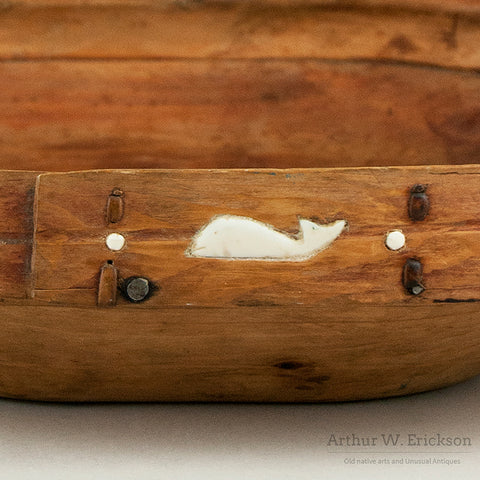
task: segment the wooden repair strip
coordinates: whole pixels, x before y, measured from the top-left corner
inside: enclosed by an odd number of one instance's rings
[[[176,306],[317,305],[326,300],[347,298],[361,302],[399,303],[440,301],[447,298],[462,300],[477,298],[480,281],[480,223],[478,209],[480,202],[480,166],[437,167],[294,170],[227,170],[101,171],[41,175],[39,183],[35,294],[38,300],[90,305],[95,302],[97,266],[112,258],[122,278],[138,276],[150,279],[157,290],[141,307]],[[225,243],[225,251],[208,258],[192,254],[192,243],[205,226],[221,215],[232,215],[270,226],[281,243],[283,235],[293,246],[303,238],[307,227],[344,224],[328,245],[300,258],[269,258],[268,251],[259,258],[236,259],[229,244]],[[403,266],[408,258],[418,258],[422,264],[426,291],[414,298],[406,293],[402,281]],[[129,200],[121,225],[105,226],[104,207],[113,186],[121,188]],[[414,222],[409,216],[408,202],[412,186],[418,183],[428,185],[430,208],[428,216],[422,222]],[[395,251],[385,245],[387,232],[402,231],[406,244]],[[111,251],[106,244],[107,236],[114,232],[126,240],[120,249]],[[308,219],[302,226],[298,218]],[[271,236],[267,227],[265,241]]]

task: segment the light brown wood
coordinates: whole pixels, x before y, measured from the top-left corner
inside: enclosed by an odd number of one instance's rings
[[[479,279],[480,263],[480,145],[480,2],[476,0],[265,0],[257,1],[11,0],[0,5],[0,396],[51,401],[235,401],[306,402],[365,399],[407,394],[445,386],[480,373]],[[184,253],[198,230],[217,214],[241,215],[259,220],[293,236],[298,231],[298,215],[321,223],[345,218],[349,226],[329,248],[304,262],[267,262],[189,258]],[[130,303],[122,295],[123,280],[133,276],[146,277],[156,288],[144,303]],[[410,189],[416,183],[426,184],[430,208],[425,220],[412,221],[408,214]],[[386,232],[400,228],[406,236],[406,248],[393,252],[384,246]],[[123,233],[128,244],[116,254],[105,246],[109,232]],[[414,281],[421,267],[424,292],[412,296],[402,283],[402,276]],[[407,260],[418,270],[403,274]]]
[[[2,306],[2,332],[0,336],[0,394],[16,398],[63,401],[227,401],[310,402],[372,398],[407,394],[448,385],[475,375],[480,371],[478,304],[427,304],[415,306],[364,305],[337,302],[317,308],[302,307],[185,308],[148,310],[131,308],[101,309],[95,308]]]
[[[38,183],[35,248],[35,299],[71,305],[95,305],[99,268],[108,260],[112,260],[124,278],[134,275],[145,276],[159,285],[160,290],[139,308],[181,306],[213,307],[239,305],[318,305],[327,299],[350,300],[372,303],[404,303],[414,305],[451,298],[457,300],[480,299],[478,292],[480,264],[479,167],[474,166],[341,169],[185,171],[103,171],[40,175]],[[321,220],[326,223],[343,218],[350,227],[327,250],[304,262],[272,262],[219,260],[187,257],[185,253],[195,233],[213,217],[222,213],[249,217],[290,233],[298,232],[298,217]],[[422,259],[427,290],[418,299],[406,294],[401,283],[403,265],[410,256]],[[427,184],[431,210],[425,221],[413,223],[408,216],[409,188],[418,183]],[[114,225],[105,226],[105,205],[110,192],[117,186],[124,192],[125,212],[122,221]],[[396,229],[402,230],[407,238],[407,247],[397,252],[389,251],[385,245],[386,233]],[[126,248],[113,253],[105,246],[105,237],[113,231],[126,236]]]
[[[33,172],[0,171],[0,302],[13,298],[25,298],[31,294],[31,262],[33,231],[33,208],[36,178],[37,174]]]
[[[118,277],[118,271],[112,262],[107,261],[100,269],[100,271],[97,286],[97,306],[102,307],[111,307],[116,305]]]
[[[254,3],[269,6],[282,6],[298,7],[310,5],[319,6],[354,7],[386,7],[396,9],[407,9],[429,11],[462,11],[466,13],[480,13],[480,6],[478,0],[361,0],[259,0]],[[238,4],[249,3],[236,0],[219,1],[215,0],[204,0],[200,2],[196,0],[164,0],[160,1],[154,0],[10,0],[4,7],[11,7],[18,4],[28,6],[74,7],[79,6],[137,6],[143,8],[149,6],[155,6],[159,8],[169,8],[173,7],[186,9],[195,7],[200,8],[205,5],[222,5],[226,7],[232,4]]]
[[[478,321],[478,275],[478,180],[479,166],[438,167],[269,171],[106,171],[40,175],[37,180],[34,297],[29,299],[3,298],[0,343],[0,394],[16,398],[81,401],[311,401],[348,400],[407,394],[448,385],[480,372],[480,329]],[[343,215],[350,221],[350,232],[308,263],[281,264],[246,262],[224,262],[216,260],[181,258],[185,246],[198,227],[214,213],[247,213],[265,221],[274,219],[277,226],[293,232],[298,207],[309,216],[321,209],[325,218]],[[121,188],[125,195],[125,215],[116,226],[127,235],[127,248],[114,256],[121,275],[144,274],[159,282],[160,291],[141,305],[120,300],[115,308],[97,308],[95,298],[99,264],[111,255],[102,244],[106,231],[115,231],[105,224],[106,201],[113,188]],[[404,291],[401,282],[402,261],[412,255],[420,257],[425,267],[426,292],[414,297]],[[408,217],[408,197],[412,182],[427,182],[431,210],[425,221],[413,223]],[[391,226],[401,227],[407,235],[407,251],[388,252],[383,245],[383,230]],[[64,296],[57,288],[73,281],[78,281]],[[162,258],[164,248],[171,257]],[[267,280],[268,287],[257,288]]]
[[[480,53],[477,47],[480,40],[479,2],[462,2],[425,0],[421,2],[407,1],[308,2],[276,1],[247,2],[240,0],[219,2],[167,1],[152,1],[138,2],[73,2],[69,1],[39,2],[10,1],[9,7],[0,11],[0,57],[9,59],[56,58],[303,58],[351,59],[411,62],[461,68],[480,68]]]
[[[334,64],[311,61],[287,62],[281,61],[115,62],[46,62],[0,63],[0,107],[3,119],[0,131],[0,168],[31,169],[53,171],[98,168],[217,168],[268,167],[272,168],[475,163],[480,162],[480,77],[475,73],[459,73],[401,66]]]
[[[12,1],[0,9],[0,105],[3,120],[0,130],[0,168],[55,171],[101,168],[203,168],[266,167],[271,168],[478,163],[480,138],[478,134],[480,43],[480,2],[447,0],[397,1],[360,0],[347,2],[270,0],[258,2],[229,1],[224,2],[93,0]]]

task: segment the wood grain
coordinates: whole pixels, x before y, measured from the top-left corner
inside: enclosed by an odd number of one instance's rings
[[[51,401],[230,401],[309,402],[373,398],[413,393],[456,383],[480,372],[479,274],[480,268],[480,188],[480,75],[480,2],[476,0],[263,0],[257,1],[11,0],[0,4],[0,350],[0,396]],[[327,250],[304,262],[261,262],[187,258],[184,254],[194,234],[216,214],[235,214],[255,218],[291,235],[298,231],[298,215],[321,223],[344,218],[350,226]],[[145,276],[158,287],[144,303],[133,304],[122,298],[115,284],[132,275]],[[409,257],[422,261],[425,292],[416,297],[402,286],[402,272]],[[429,212],[425,219],[413,222],[408,212],[410,189],[418,182],[427,185]],[[407,246],[396,252],[386,250],[385,233],[399,228],[406,234]],[[104,245],[107,233],[123,233],[127,247],[115,254]],[[109,195],[117,188],[124,195],[109,202]],[[102,266],[112,274],[100,277]]]
[[[101,171],[40,175],[37,196],[35,251],[35,296],[38,300],[63,304],[95,305],[99,268],[108,260],[112,260],[124,278],[134,275],[148,277],[161,288],[159,292],[138,308],[185,306],[319,305],[327,299],[348,300],[371,303],[394,303],[414,305],[447,299],[477,301],[480,267],[479,166],[433,167],[295,170]],[[185,253],[195,233],[213,217],[222,214],[246,216],[291,233],[298,231],[298,216],[327,222],[345,219],[350,227],[327,250],[304,262],[285,262],[237,261],[186,257]],[[427,289],[418,299],[406,294],[401,283],[402,271],[406,258],[419,257],[424,265],[424,277]],[[424,222],[411,222],[408,213],[408,201],[411,187],[418,183],[427,184],[432,209]],[[105,207],[112,188],[119,188],[125,193],[125,213],[121,222],[105,227]],[[397,252],[389,251],[384,244],[387,231],[401,229],[407,237],[407,247]],[[119,252],[110,252],[105,244],[106,234],[117,231],[126,237],[127,246]]]
[[[478,0],[400,0],[346,0],[257,0],[256,4],[268,6],[283,6],[298,7],[310,5],[323,6],[352,7],[387,7],[396,10],[409,9],[415,11],[460,11],[473,14],[480,12],[480,6]],[[176,0],[164,0],[160,2],[156,0],[10,0],[4,7],[11,7],[16,5],[37,6],[61,6],[71,8],[79,6],[138,6],[142,8],[148,6],[155,6],[162,8],[180,7],[187,9],[200,8],[204,5],[227,5],[247,3],[240,0],[228,0],[223,2],[218,0],[204,0],[200,3],[196,0],[184,0],[180,2]]]
[[[69,1],[37,2],[11,1],[0,12],[0,59],[64,58],[294,58],[325,58],[341,60],[362,59],[419,63],[458,68],[480,68],[479,2],[429,1],[383,2],[375,1],[340,2],[310,1],[305,2],[275,1],[246,2],[242,1],[152,1],[138,2],[73,2]]]
[[[33,231],[33,206],[35,185],[37,174],[33,172],[0,171],[0,298],[2,302],[10,298],[25,298],[31,290],[31,262]]]
[[[0,125],[0,168],[59,171],[100,168],[216,168],[269,167],[273,168],[476,163],[480,161],[480,77],[475,73],[457,73],[402,66],[377,66],[366,64],[335,64],[312,61],[212,61],[193,62],[48,62],[0,63],[0,108],[3,113]]]
[[[16,290],[5,293],[1,308],[0,363],[0,394],[7,397],[55,401],[233,401],[306,402],[371,398],[406,394],[441,387],[470,377],[480,372],[478,297],[469,297],[478,291],[478,180],[480,171],[478,166],[270,171],[105,171],[39,175],[36,192],[36,273],[34,298],[15,298]],[[295,269],[269,264],[270,274],[233,265],[228,274],[216,261],[187,259],[205,264],[168,276],[176,267],[170,256],[160,266],[158,251],[182,252],[192,233],[219,208],[237,213],[253,212],[264,221],[275,219],[276,226],[294,231],[298,206],[309,216],[321,210],[325,217],[344,214],[352,224],[342,246],[340,238],[329,253],[349,245],[347,260],[336,252],[337,264],[323,257]],[[115,255],[115,262],[121,273],[153,274],[163,289],[143,304],[128,304],[120,299],[116,307],[106,309],[95,306],[99,261],[108,259],[102,241],[106,232],[105,213],[108,197],[115,186],[125,192],[125,215],[116,227],[127,234],[128,249]],[[425,263],[426,294],[415,298],[401,291],[401,262],[410,253],[418,254]],[[427,183],[431,209],[425,221],[413,223],[408,216],[407,200],[412,183]],[[24,198],[37,174],[3,172],[0,176],[0,193],[16,186],[2,201]],[[386,252],[380,232],[391,224],[406,230],[408,251]],[[277,281],[281,276],[293,284],[300,282],[310,304],[298,305],[298,292]],[[205,306],[169,306],[164,298],[174,299],[201,299]],[[7,217],[6,230],[24,232],[20,215]],[[74,280],[79,289],[67,289],[68,297],[55,288]],[[207,307],[208,301],[235,297],[236,301]],[[255,288],[266,279],[275,279],[264,291]],[[18,277],[14,286],[19,287],[26,278]],[[39,290],[49,282],[54,290]],[[326,263],[338,271],[326,272]],[[218,282],[221,275],[231,286]],[[348,295],[337,295],[340,287]],[[276,300],[268,305],[267,296]]]
[[[0,342],[0,393],[4,396],[41,400],[68,401],[208,401],[306,402],[353,400],[406,394],[444,386],[477,374],[480,370],[478,304],[432,305],[389,307],[385,305],[373,306],[336,302],[319,308],[297,307],[292,308],[260,307],[209,309],[187,308],[146,310],[24,306],[3,306]]]

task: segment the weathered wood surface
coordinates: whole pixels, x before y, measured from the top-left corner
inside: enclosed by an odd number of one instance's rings
[[[479,127],[480,2],[447,0],[395,1],[364,0],[340,2],[326,0],[242,2],[192,1],[69,0],[11,1],[0,8],[0,109],[0,168],[55,171],[101,168],[201,168],[266,167],[270,168],[479,163],[480,141]]]
[[[471,377],[480,371],[478,304],[432,305],[405,307],[370,306],[337,302],[318,308],[299,307],[291,308],[263,307],[196,309],[192,308],[147,310],[50,307],[3,306],[0,342],[0,393],[5,396],[30,399],[70,401],[229,401],[309,402],[371,398],[406,394],[444,386]]]
[[[287,168],[291,170],[106,171],[62,174],[0,171],[0,395],[41,400],[108,401],[302,401],[349,400],[407,394],[450,384],[480,373],[479,273],[480,269],[479,167],[464,164],[480,163],[480,2],[476,0],[301,0],[223,1],[83,0],[12,0],[0,6],[0,170],[66,171],[99,168]],[[298,229],[297,215],[322,220],[347,219],[350,227],[325,251],[307,261],[291,263],[217,260],[184,257],[192,236],[216,214],[248,215],[292,234]],[[114,303],[113,274],[98,296],[100,269],[110,259],[121,278],[144,274],[160,287],[145,303],[131,304],[118,294],[116,307],[97,307]],[[408,191],[414,183],[427,183],[431,208],[426,220],[414,223],[407,216]],[[406,293],[401,283],[404,260],[413,256],[422,260],[425,290],[419,297]],[[125,215],[116,223],[106,224],[106,200],[115,186],[125,191]],[[407,235],[406,248],[394,253],[384,247],[386,231],[399,228]],[[124,233],[128,245],[116,254],[104,247],[108,232]],[[317,167],[446,164],[442,166],[399,168],[321,170]]]
[[[2,302],[12,298],[25,298],[31,294],[31,262],[33,231],[33,208],[35,185],[37,174],[32,172],[0,171],[0,298]]]
[[[108,260],[113,260],[121,276],[141,275],[149,278],[161,288],[156,295],[137,308],[176,306],[320,305],[327,299],[341,301],[345,299],[371,303],[400,303],[414,305],[452,299],[460,301],[479,300],[480,258],[480,218],[478,213],[480,168],[475,166],[437,167],[343,169],[184,171],[100,171],[41,175],[38,181],[34,270],[34,295],[37,300],[65,304],[95,305],[99,269]],[[290,233],[298,232],[298,216],[326,223],[344,218],[350,227],[326,250],[305,262],[265,262],[241,260],[237,261],[186,257],[185,253],[195,233],[213,217],[222,213],[249,217]],[[417,298],[407,295],[401,283],[403,265],[408,257],[418,257],[424,265],[424,274],[427,290]],[[431,208],[426,220],[414,223],[410,220],[407,209],[410,188],[417,183],[427,184]],[[121,222],[107,226],[104,218],[108,196],[114,187],[124,191],[125,212]],[[387,249],[384,242],[387,231],[401,229],[407,237],[407,247],[396,252]],[[118,231],[127,238],[127,246],[118,252],[111,252],[105,245],[106,234]]]
[[[41,400],[200,401],[304,401],[347,400],[407,394],[447,385],[477,374],[480,370],[478,300],[478,248],[479,222],[477,213],[479,168],[475,166],[439,167],[420,168],[358,169],[307,171],[212,171],[88,172],[40,175],[37,184],[35,298],[16,298],[17,287],[25,288],[26,277],[20,275],[3,295],[1,310],[0,359],[0,395]],[[299,204],[307,216],[322,212],[323,218],[345,216],[350,223],[350,231],[308,264],[263,264],[269,266],[269,277],[262,267],[247,268],[245,262],[232,262],[228,272],[219,260],[179,259],[191,235],[213,214],[227,211],[252,215],[286,230],[294,231]],[[125,191],[125,214],[115,230],[127,234],[127,248],[114,255],[120,273],[152,275],[163,289],[143,304],[128,304],[120,299],[116,307],[100,308],[95,305],[95,290],[101,265],[113,255],[103,245],[106,232],[105,207],[113,186]],[[15,186],[1,207],[7,223],[5,228],[28,242],[18,199],[26,199],[36,174],[2,172],[0,194]],[[413,253],[425,262],[425,293],[417,297],[406,294],[400,284],[402,261]],[[427,182],[432,211],[423,222],[412,223],[407,216],[408,189],[416,182]],[[401,227],[407,235],[407,251],[388,252],[383,245],[383,230],[389,226]],[[224,302],[222,307],[169,306],[165,300],[199,300],[207,302],[242,297],[244,301]],[[308,295],[306,305],[295,305],[299,292],[286,288],[297,276]],[[73,282],[81,288],[62,297],[55,289]],[[0,254],[10,263],[9,245],[0,244]],[[178,270],[176,259],[183,268],[189,260],[197,265]],[[254,290],[265,279],[268,288]],[[268,306],[267,292],[275,301]],[[337,295],[339,287],[349,295]],[[343,189],[333,187],[348,181]],[[29,260],[24,250],[22,264]],[[157,254],[166,247],[167,256]],[[80,299],[81,308],[72,306]]]
[[[399,66],[352,64],[331,64],[313,61],[212,61],[193,62],[49,62],[0,63],[0,107],[2,114],[0,125],[0,169],[72,170],[96,168],[218,168],[266,167],[272,168],[475,163],[480,162],[480,76],[475,73],[463,73]]]
[[[60,1],[44,2],[11,0],[0,12],[0,59],[62,58],[301,58],[362,59],[410,62],[462,68],[480,68],[480,53],[478,46],[480,39],[480,5],[478,1],[358,1],[354,2],[310,1],[274,1],[246,2],[241,0],[229,1],[112,1]]]

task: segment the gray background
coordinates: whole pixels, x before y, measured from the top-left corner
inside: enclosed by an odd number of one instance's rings
[[[438,391],[399,398],[364,402],[308,405],[195,404],[47,404],[8,400],[0,400],[0,470],[2,479],[136,479],[256,479],[317,479],[354,477],[362,479],[429,478],[476,478],[480,464],[480,376],[464,383]],[[326,446],[331,435],[339,436],[353,433],[359,436],[379,436],[383,433],[401,434],[403,441],[409,433],[471,437],[472,447],[389,447],[345,448]],[[461,461],[460,465],[371,465],[347,465],[345,460],[352,459],[416,459],[437,458]]]

